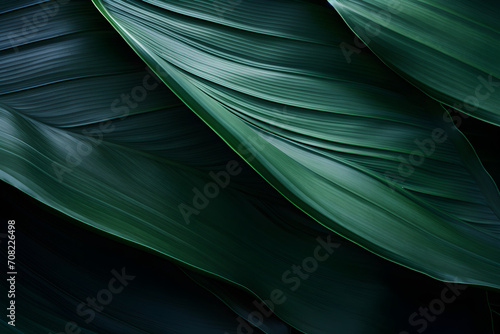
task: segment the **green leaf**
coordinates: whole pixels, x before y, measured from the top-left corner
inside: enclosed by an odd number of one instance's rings
[[[206,291],[186,276],[180,268],[154,253],[139,249],[112,239],[106,234],[96,234],[94,230],[83,228],[81,223],[46,207],[30,197],[1,181],[0,186],[0,201],[4,204],[3,217],[15,218],[16,264],[19,269],[15,287],[17,291],[15,301],[16,311],[15,326],[7,325],[8,317],[0,321],[1,333],[43,334],[78,333],[93,334],[112,333],[131,334],[176,333],[184,334],[199,333],[210,334],[235,333],[237,315],[213,295]],[[290,329],[282,321],[274,319],[279,326],[275,334],[290,334]],[[10,290],[10,282],[3,278],[0,287],[6,292]],[[1,252],[0,259],[7,265],[8,252]],[[2,247],[6,247],[7,240],[3,239]],[[254,334],[264,333],[254,328]]]
[[[491,0],[477,2],[466,0],[437,0],[415,1],[387,0],[328,0],[350,27],[368,47],[388,65],[427,94],[440,101],[473,116],[500,126],[500,62],[498,56],[500,52],[500,22],[497,17],[500,6],[499,1]],[[364,47],[359,41],[351,39],[342,41],[342,46],[352,52],[360,52]]]
[[[445,110],[396,75],[369,53],[359,54],[348,66],[339,44],[353,36],[333,10],[306,1],[247,1],[235,3],[221,13],[215,10],[212,3],[197,1],[171,1],[95,0],[97,7],[136,51],[162,78],[176,94],[281,193],[323,225],[386,258],[440,279],[497,287],[500,280],[499,224],[500,200],[498,190],[465,138],[451,123]]]
[[[0,69],[5,75],[0,83],[0,178],[41,202],[79,221],[131,245],[142,246],[168,260],[234,284],[238,289],[245,289],[258,302],[269,299],[277,288],[287,300],[273,309],[278,317],[307,333],[325,333],[334,329],[341,332],[367,334],[395,332],[408,326],[407,318],[420,304],[411,298],[414,290],[398,287],[397,282],[410,282],[416,286],[441,284],[381,259],[321,227],[277,193],[164,86],[155,84],[155,79],[131,51],[88,2],[70,2],[61,7],[49,26],[13,45],[6,41],[0,54]],[[36,5],[1,14],[0,31],[8,33],[23,31],[23,17],[31,18],[40,11]],[[32,314],[22,314],[34,322],[29,325],[36,334],[48,321],[60,329],[68,319],[55,310],[51,319],[44,319],[45,308],[35,309]],[[73,272],[53,258],[50,266],[67,277]],[[226,184],[227,168],[241,172],[230,176],[229,184],[216,190],[216,184]],[[34,279],[26,290],[35,295],[41,289]],[[36,262],[29,270],[35,276],[46,263]],[[61,303],[40,298],[39,304],[63,307]],[[188,206],[197,213],[182,215],[180,205]],[[95,244],[82,234],[82,241],[94,250]],[[45,246],[36,255],[49,254],[53,246]],[[219,191],[218,196],[197,195],[197,191],[211,193]],[[66,282],[64,286],[70,292],[76,281]],[[298,277],[297,266],[309,268]],[[239,325],[235,312],[233,325],[235,333]],[[157,298],[170,298],[159,289]],[[72,239],[57,237],[64,245]],[[215,287],[221,295],[225,298],[226,290]],[[188,333],[192,326],[178,327]],[[76,253],[70,248],[64,258]],[[223,318],[217,328],[226,328]],[[80,256],[91,255],[82,248]],[[48,277],[51,289],[56,284]]]

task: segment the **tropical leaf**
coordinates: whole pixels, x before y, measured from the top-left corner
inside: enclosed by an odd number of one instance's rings
[[[130,246],[83,228],[81,224],[40,205],[23,193],[9,190],[4,183],[1,187],[1,202],[10,205],[8,212],[11,218],[16,217],[17,265],[22,270],[16,283],[16,326],[6,326],[2,333],[38,334],[43,333],[77,333],[87,334],[120,333],[124,334],[179,333],[188,334],[195,333],[220,334],[225,332],[236,334],[236,315],[214,296],[200,287],[186,276],[177,266],[154,254]],[[287,334],[291,331],[281,322],[282,330],[276,333]],[[7,255],[2,248],[1,259],[7,263]],[[7,281],[3,279],[0,286],[8,291]],[[264,333],[253,327],[254,334]]]
[[[500,25],[497,14],[500,9],[499,1],[491,0],[479,2],[464,0],[453,1],[445,0],[415,1],[387,0],[328,0],[351,28],[364,43],[387,64],[400,74],[432,97],[466,113],[500,126],[500,61],[498,57],[500,53]],[[339,46],[343,50],[348,61],[362,51],[365,46],[357,40],[343,40]]]
[[[433,287],[432,298],[444,288],[440,283],[390,263],[329,232],[286,201],[255,173],[165,87],[155,84],[155,79],[102,21],[89,2],[75,2],[61,4],[51,22],[13,44],[5,37],[23,31],[24,18],[31,18],[40,12],[38,4],[20,3],[2,13],[3,50],[0,56],[3,76],[0,88],[0,178],[40,201],[92,227],[135,245],[141,245],[191,269],[199,268],[201,274],[219,278],[254,296],[258,302],[269,298],[275,289],[282,289],[287,301],[273,310],[278,317],[307,333],[326,333],[335,330],[350,333],[386,333],[408,328],[408,316],[429,299],[406,285]],[[301,280],[292,272],[294,265],[306,266],[326,239],[335,250],[330,260],[318,263],[318,267]],[[78,283],[61,280],[65,292],[50,300],[36,282],[25,285],[41,305],[60,308],[62,301]],[[212,283],[210,290],[240,314],[250,316],[251,310],[235,295],[228,296],[225,287]],[[47,313],[34,311],[34,320],[25,322],[36,332],[48,323],[64,324],[58,311],[48,319],[42,319]],[[28,259],[30,252],[48,256],[47,249],[55,248],[58,255],[64,247],[57,247],[57,243],[44,242],[43,233],[39,239],[43,246],[30,248],[23,256]],[[178,322],[171,328],[162,327],[156,315],[150,317],[155,323],[143,324],[146,331],[185,330]],[[481,320],[458,328],[464,333],[484,331],[487,321]],[[230,176],[229,184],[218,188],[218,196],[201,196],[197,191],[210,192],[227,179],[222,174]],[[28,263],[32,277],[43,274],[44,263]],[[272,128],[278,131],[279,117],[287,117],[289,109],[279,108]],[[99,324],[99,332],[117,332],[111,326],[112,321]],[[68,275],[63,267],[54,274],[45,276],[48,281]],[[227,312],[220,310],[224,315],[216,329],[224,328]],[[71,245],[71,239],[58,234],[63,245]],[[83,256],[75,246],[68,254]],[[52,267],[60,266],[61,260],[51,259]],[[97,241],[81,235],[91,246]],[[167,290],[158,290],[159,295],[168,298]],[[122,315],[113,307],[112,317]],[[436,328],[450,328],[448,321]],[[233,330],[238,331],[235,313]],[[248,161],[255,162],[251,155],[245,154]],[[43,287],[55,288],[50,282]],[[483,230],[495,227],[493,222]],[[482,299],[477,305],[487,306]]]
[[[16,239],[19,245],[15,261],[22,270],[16,283],[17,297],[16,327],[8,326],[3,318],[0,324],[3,333],[61,333],[81,330],[81,334],[104,333],[226,333],[237,334],[250,332],[258,334],[259,329],[243,326],[239,329],[238,315],[230,312],[221,302],[197,287],[175,266],[143,248],[139,250],[116,240],[110,240],[109,235],[82,228],[80,223],[42,205],[20,191],[14,191],[2,183],[0,187],[0,199],[8,208],[2,212],[10,218],[16,217]],[[325,286],[315,288],[323,290],[303,301],[307,306],[295,322],[299,323],[311,318],[311,306],[320,302],[321,316],[315,315],[317,321],[307,333],[328,333],[345,330],[351,333],[386,333],[420,329],[423,317],[418,317],[419,325],[410,326],[407,319],[421,307],[440,297],[443,292],[455,301],[446,304],[446,311],[429,324],[426,332],[433,334],[445,333],[450,330],[460,334],[491,334],[489,318],[490,314],[484,292],[473,287],[448,287],[442,283],[382,260],[345,241],[332,261],[322,262],[320,268],[300,284],[300,289],[307,289],[310,293],[309,285],[319,283],[315,276],[330,275]],[[183,271],[223,301],[242,317],[251,314],[249,322],[258,320],[262,308],[260,299],[245,292],[238,287],[184,267]],[[135,277],[127,280],[128,284],[105,305],[100,303],[106,293],[101,291],[109,288],[110,279],[114,278],[113,269]],[[275,315],[263,317],[266,334],[299,333],[281,322]],[[89,303],[88,298],[94,298],[103,309],[90,321],[91,307],[81,307]],[[361,306],[368,300],[374,309],[364,309],[365,314],[359,314]],[[344,280],[342,272],[347,268],[351,273],[352,280]],[[345,315],[342,328],[336,316],[338,312]],[[2,246],[0,258],[7,262],[7,254]],[[336,298],[329,301],[324,298],[337,290]],[[8,291],[7,280],[2,280],[0,287]],[[338,273],[323,269],[333,264]],[[274,309],[279,314],[288,301]],[[490,292],[490,302],[494,302],[495,295]],[[368,281],[359,284],[364,275]],[[290,290],[286,290],[287,296],[295,294]],[[295,231],[308,232],[303,227]],[[346,256],[346,261],[334,264]],[[453,290],[458,296],[453,298]],[[354,266],[347,261],[356,262]],[[390,294],[380,293],[385,290]]]
[[[308,1],[244,1],[222,11],[214,11],[211,3],[200,1],[169,1],[95,0],[96,5],[133,48],[162,78],[176,94],[269,182],[295,204],[325,226],[386,258],[440,279],[497,287],[500,281],[499,220],[500,200],[498,190],[465,138],[452,124],[450,119],[444,120],[445,110],[389,70],[370,53],[361,54],[348,66],[338,45],[353,35],[334,11]]]
[[[275,315],[306,333],[326,333],[332,328],[353,333],[385,333],[407,327],[407,318],[417,307],[418,303],[406,301],[408,295],[395,292],[394,278],[406,283],[415,274],[366,252],[357,246],[329,233],[289,203],[254,172],[164,86],[155,85],[155,79],[102,19],[89,2],[72,2],[60,7],[50,28],[13,49],[7,47],[0,56],[4,74],[0,94],[0,177],[32,197],[64,214],[116,238],[161,254],[167,259],[230,283],[251,295],[260,306],[280,289],[287,301],[274,307]],[[26,254],[35,253],[47,258],[55,244],[35,246],[36,241],[25,241],[32,245],[23,256],[30,281],[24,286],[41,311],[21,311],[22,328],[39,333],[41,328],[60,328],[74,312],[73,305],[83,295],[93,291],[101,283],[91,284],[68,300],[77,282],[68,281],[72,272],[78,271],[56,256],[48,260],[50,268],[56,268],[54,274],[43,274],[44,263],[29,258]],[[3,13],[8,23],[0,31],[15,32],[22,28],[23,17],[31,17],[39,11],[35,5]],[[97,322],[88,327],[89,331],[112,332],[111,326],[121,319],[116,305]],[[220,296],[234,311],[234,332],[239,329],[238,316],[248,317],[253,311],[235,294],[230,301]],[[138,327],[146,331],[164,333],[162,325],[139,325],[147,316],[142,312],[140,318],[113,331]],[[31,279],[40,276],[64,289],[47,300],[47,294],[55,289],[51,282],[40,287]],[[292,269],[307,264],[317,265],[302,279]],[[67,256],[82,257],[81,247],[68,247]],[[63,245],[71,244],[71,238],[52,232]],[[228,293],[218,284],[210,291],[223,297]],[[258,327],[268,330],[284,327],[269,326],[270,318]],[[176,321],[169,330],[173,332],[184,328]],[[417,282],[437,283],[417,276]],[[168,299],[168,293],[160,289],[157,294]],[[42,307],[51,308],[48,319]],[[92,246],[97,242],[81,235]],[[131,302],[123,312],[130,315]],[[153,313],[149,320],[157,322]],[[226,327],[222,322],[216,329]],[[315,254],[323,260],[315,260]]]

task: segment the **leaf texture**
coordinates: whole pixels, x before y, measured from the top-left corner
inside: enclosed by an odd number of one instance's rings
[[[225,10],[223,14],[213,10],[210,3],[198,1],[166,1],[98,0],[97,6],[124,38],[176,93],[180,98],[242,156],[249,152],[252,166],[280,192],[307,213],[332,230],[384,257],[439,279],[491,286],[499,286],[499,196],[497,187],[485,171],[467,140],[451,123],[445,110],[389,70],[372,54],[361,54],[348,67],[338,44],[353,36],[334,11],[307,1],[247,1]]]

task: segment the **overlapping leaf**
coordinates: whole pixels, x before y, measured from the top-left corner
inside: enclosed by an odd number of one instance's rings
[[[439,105],[402,80],[369,53],[361,54],[350,64],[346,64],[339,43],[353,38],[342,20],[331,10],[310,1],[246,1],[214,11],[214,4],[201,1],[168,1],[100,0],[95,2],[103,13],[128,42],[184,101],[231,146],[243,156],[249,151],[256,157],[251,163],[270,183],[297,205],[327,227],[392,260],[441,279],[494,286],[500,282],[499,219],[500,200],[497,188],[483,168],[467,141],[445,117],[446,113]]]
[[[418,1],[384,0],[329,0],[359,38],[386,63],[432,97],[466,113],[500,126],[500,43],[500,23],[498,19],[499,1],[491,0],[478,2],[467,0],[440,0]],[[347,59],[354,57],[365,48],[363,44],[351,39],[338,45],[344,50]]]
[[[175,333],[183,334],[200,333],[220,334],[225,332],[236,334],[236,315],[215,297],[200,287],[173,264],[157,256],[110,239],[104,235],[97,235],[64,216],[47,209],[22,193],[10,191],[5,184],[1,184],[0,200],[9,206],[10,218],[16,218],[16,238],[17,246],[16,262],[20,271],[16,285],[17,294],[16,325],[2,329],[2,333],[46,334],[65,333],[97,334],[112,333],[132,334]],[[282,330],[276,333],[289,334],[290,330],[282,323]],[[1,287],[8,290],[8,281],[2,280]],[[1,259],[7,262],[7,255],[2,248]],[[253,327],[254,334],[264,333]]]
[[[394,289],[396,280],[406,281],[410,275],[407,271],[372,255],[338,237],[332,237],[332,241],[342,243],[339,256],[325,262],[294,291],[282,277],[285,272],[314,254],[318,236],[325,238],[327,232],[281,198],[239,159],[167,89],[159,85],[115,38],[95,17],[88,4],[73,2],[66,7],[61,6],[53,21],[13,45],[7,36],[22,30],[22,17],[30,17],[38,12],[36,5],[3,13],[1,67],[5,75],[0,83],[1,178],[41,201],[89,225],[148,248],[247,288],[265,300],[275,288],[286,290],[287,302],[274,310],[278,316],[307,333],[325,333],[332,329],[352,333],[385,333],[398,330],[418,304],[406,303],[404,294]],[[321,191],[311,187],[319,179],[312,178],[299,155],[310,158],[309,167],[320,167],[319,149],[308,155],[301,140],[308,137],[298,131],[307,122],[314,125],[308,136],[312,144],[315,130],[324,137],[321,142],[327,146],[332,144],[330,135],[345,135],[347,140],[373,141],[381,132],[357,140],[359,133],[347,118],[351,114],[364,115],[366,103],[378,105],[371,116],[375,117],[388,102],[372,100],[374,93],[393,96],[383,84],[384,72],[374,61],[367,60],[380,79],[370,78],[382,88],[364,96],[360,73],[341,91],[346,94],[357,88],[360,101],[351,101],[343,128],[327,118],[304,118],[302,109],[269,101],[263,109],[263,98],[243,100],[233,91],[191,78],[186,79],[227,102],[237,116],[226,118],[237,125],[253,123],[263,137],[250,137],[245,142],[260,160],[256,160],[238,148],[252,164],[270,161],[268,168],[280,167],[285,177],[295,166],[299,184],[308,195],[328,195],[321,204],[331,209],[333,196],[343,202],[346,191],[336,192],[336,183],[317,183]],[[496,219],[470,173],[453,154],[453,145],[446,143],[444,149],[436,147],[436,160],[457,169],[451,176],[470,177],[447,194],[457,191],[465,199],[462,204],[473,212],[445,210],[448,199],[435,198],[427,201],[447,212],[436,214],[433,208],[424,213],[438,223],[438,238],[448,229],[453,242],[475,241],[463,251],[447,254],[453,246],[443,245],[443,258],[453,260],[451,265],[443,262],[438,274],[447,278],[490,284],[498,269],[494,244]],[[328,72],[335,68],[324,64],[325,52],[330,51],[329,43],[314,43],[317,26],[302,25],[304,36],[291,40],[301,44],[293,50],[300,53],[312,44],[325,51],[312,50],[318,61],[304,64],[273,36],[268,43],[251,45],[281,51],[281,55],[266,54],[272,65],[267,69],[272,77],[290,79],[289,73],[278,71],[283,58],[297,64],[295,72],[313,74],[306,83],[324,82],[328,87],[311,86],[307,91],[318,99],[317,106],[327,105],[331,98],[325,91],[345,99],[331,82]],[[208,173],[224,171],[231,160],[243,170],[203,208],[188,217],[191,223],[187,225],[179,204],[193,205],[193,187],[203,190],[214,179]],[[366,191],[374,191],[372,176],[365,165],[378,166],[375,149],[370,159],[359,155],[357,163],[335,156],[338,172],[346,171],[348,184],[353,182],[352,170],[368,181]],[[285,7],[295,20],[301,11],[308,20],[322,17],[321,9],[293,2],[284,7],[277,1],[270,17]],[[298,96],[305,83],[293,80],[288,82],[294,91],[282,90],[281,102],[291,101],[304,107],[313,102],[307,95]],[[416,183],[429,190],[430,182],[424,182],[428,175],[419,170],[419,177],[404,186],[416,193]],[[399,189],[393,196],[400,201],[403,193],[412,200],[402,201],[403,209],[423,210],[420,206],[413,207],[414,196]],[[227,8],[201,6],[223,21],[232,11]],[[221,106],[213,100],[202,101],[180,94],[196,112],[204,112],[192,104],[208,102],[216,110]],[[397,234],[374,219],[374,224],[354,228],[382,228],[391,243]],[[413,125],[415,117],[401,115],[398,120],[409,130],[424,128]],[[255,24],[258,31],[270,33],[274,25],[265,20]],[[251,48],[241,39],[231,52],[241,51],[251,56]],[[409,101],[418,104],[420,97],[406,97],[393,93],[403,104]],[[381,119],[387,121],[400,111],[393,105]],[[240,135],[219,127],[218,132],[228,131],[223,137],[234,147],[232,136]],[[412,134],[405,137],[400,129],[392,133],[408,145]],[[229,117],[226,110],[220,114],[206,114],[204,119]],[[296,32],[289,23],[282,36],[292,37]],[[334,160],[328,156],[323,173],[328,174]],[[476,161],[480,181],[490,182]],[[409,240],[410,234],[403,234],[396,249]],[[294,134],[298,149],[284,135]],[[276,95],[264,85],[261,94]],[[331,147],[323,147],[320,152],[331,155]],[[251,140],[265,150],[256,152]],[[422,122],[428,126],[434,125],[430,117]],[[357,214],[352,208],[344,208],[346,214]],[[432,228],[420,236],[431,238]],[[423,240],[416,239],[408,248],[415,247]],[[245,80],[240,81],[250,90],[255,89]],[[268,169],[257,169],[271,179]],[[227,76],[238,75],[228,66]],[[254,42],[254,32],[245,37]],[[401,323],[394,320],[395,314],[401,316]],[[254,13],[262,13],[262,8],[253,8]],[[437,251],[435,242],[428,252]],[[256,134],[240,127],[242,133]],[[405,227],[392,222],[405,233]],[[473,266],[469,258],[480,261]],[[269,145],[274,140],[279,150]],[[481,241],[484,250],[476,249]],[[385,189],[385,183],[374,183]]]
[[[275,307],[275,314],[306,333],[324,333],[334,328],[340,331],[363,333],[386,333],[406,326],[406,319],[419,303],[410,303],[395,288],[394,279],[404,282],[414,274],[387,262],[336,236],[328,236],[328,231],[315,223],[276,193],[191,112],[165,86],[155,85],[154,78],[112,32],[97,19],[99,13],[86,2],[72,2],[60,8],[52,23],[13,50],[5,38],[0,56],[3,76],[0,88],[0,174],[2,179],[42,202],[84,223],[134,244],[139,244],[205,273],[210,273],[256,294],[261,299],[268,299],[272,291],[280,288],[286,295],[286,303]],[[194,206],[195,188],[203,192],[208,184],[215,182],[209,171],[219,173],[227,169],[228,161],[242,169],[205,207],[186,217],[179,209],[180,204]],[[319,238],[341,244],[338,258],[334,253],[312,273],[298,283],[292,268],[315,254]],[[17,11],[8,11],[1,15],[9,22],[0,30],[9,33],[22,30],[23,17],[31,17],[39,10],[36,4]],[[32,327],[35,331],[48,322],[39,320],[43,313],[34,312]],[[63,325],[67,317],[55,310],[50,324]],[[26,286],[32,294],[43,293],[31,284]],[[38,296],[41,304],[60,306]],[[40,270],[28,263],[26,267],[35,272]],[[235,313],[234,332],[238,325]],[[66,298],[63,293],[53,298]],[[42,246],[39,253],[47,254]]]

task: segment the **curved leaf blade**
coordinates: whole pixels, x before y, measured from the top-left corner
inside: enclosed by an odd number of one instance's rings
[[[463,112],[493,124],[500,125],[500,62],[498,58],[500,51],[500,27],[497,15],[500,8],[497,1],[490,0],[479,3],[465,0],[452,1],[442,0],[419,1],[381,0],[370,1],[358,0],[329,0],[351,28],[376,55],[397,72],[435,99]],[[344,40],[340,47],[344,49],[347,61],[365,47],[352,40]]]
[[[221,16],[210,10],[209,4],[199,1],[151,2],[143,3],[131,0],[95,0],[96,5],[127,41],[182,99],[235,150],[243,156],[250,151],[251,165],[285,196],[324,225],[384,257],[441,279],[498,287],[500,273],[498,227],[500,201],[498,190],[465,138],[446,119],[440,106],[400,79],[369,54],[360,55],[351,66],[346,66],[338,44],[350,36],[349,31],[333,13],[308,2],[275,2],[247,1]],[[401,170],[401,159],[415,159],[419,156],[420,160],[410,166],[412,170],[399,184],[387,179],[386,173]],[[433,141],[432,154],[417,153],[422,142]],[[289,111],[282,114],[274,112],[284,104]],[[265,18],[257,20],[262,12],[269,13]]]

